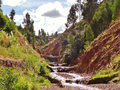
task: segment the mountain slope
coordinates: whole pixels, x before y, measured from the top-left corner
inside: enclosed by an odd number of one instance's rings
[[[110,67],[111,67],[113,61],[115,57],[119,55],[120,53],[120,20],[117,20],[111,24],[107,30],[106,30],[95,40],[94,41],[90,46],[82,55],[83,56],[79,56],[75,61],[77,61],[76,64],[78,64],[77,72],[84,72],[88,73],[95,72],[97,70],[106,69]]]
[[[13,21],[12,21],[7,17],[2,14],[2,12],[0,12],[0,90],[38,90],[40,89],[40,85],[49,85],[49,80],[44,77],[49,75],[49,71],[47,68],[48,64],[45,61],[45,59],[41,58],[40,54],[35,51],[32,46],[33,45],[30,45],[25,37],[18,31],[17,27]]]

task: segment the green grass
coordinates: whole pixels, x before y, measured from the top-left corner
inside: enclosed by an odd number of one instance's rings
[[[50,83],[49,80],[42,76],[40,76],[36,73],[32,71],[28,70],[30,71],[22,71],[15,69],[17,70],[13,70],[10,68],[0,68],[1,71],[0,72],[1,73],[0,76],[0,89],[5,90],[40,90],[40,86],[43,85],[47,85],[48,87]]]
[[[7,36],[9,35],[6,32],[2,31],[0,31],[0,57],[6,58],[10,58],[16,60],[24,60],[25,62],[25,70],[23,71],[19,70],[18,71],[16,67],[14,70],[8,69],[1,69],[4,70],[0,72],[0,78],[1,83],[5,83],[4,84],[2,87],[0,84],[0,89],[5,90],[7,88],[11,88],[8,90],[40,90],[40,86],[43,85],[49,85],[50,83],[50,81],[43,76],[49,75],[50,72],[49,71],[47,68],[48,64],[43,60],[42,59],[38,53],[34,50],[33,50],[32,46],[25,42],[28,42],[21,39],[23,38],[17,36],[18,33],[16,31],[16,34]],[[14,78],[14,76],[16,76],[15,80],[17,81],[15,83],[13,79],[13,82],[11,86],[9,83],[8,84],[10,78]],[[24,42],[22,44],[21,46],[20,42]],[[12,75],[11,76],[11,77],[8,76]],[[9,87],[6,86],[10,85],[9,86]],[[4,72],[4,76],[3,74]]]
[[[95,75],[94,74],[93,79],[100,78],[108,77],[114,74],[116,72],[112,69],[109,69],[105,70],[97,71]]]
[[[92,80],[103,79],[103,82],[106,81],[104,78],[117,78],[117,82],[115,83],[120,82],[120,69],[119,71],[120,67],[120,55],[116,56],[111,62],[111,68],[104,70],[97,71],[95,75],[93,76]],[[108,45],[108,47],[109,47],[109,46]]]

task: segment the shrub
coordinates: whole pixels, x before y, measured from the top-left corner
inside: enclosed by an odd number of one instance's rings
[[[92,41],[94,38],[94,34],[90,25],[88,25],[86,29],[86,41]]]
[[[17,83],[16,84],[12,89],[13,90],[29,90],[29,88],[28,84],[23,81],[20,81]]]
[[[0,14],[0,31],[3,30],[9,33],[12,31],[13,32],[15,32],[15,26],[14,22],[10,21],[8,17],[3,15],[1,11]]]
[[[91,27],[94,33],[95,37],[97,37],[102,31],[106,29],[107,25],[108,26],[112,19],[112,14],[109,4],[106,2],[103,3],[99,6],[98,11],[97,9],[94,15],[91,23]]]
[[[113,75],[114,73],[115,75],[115,71],[111,68],[109,68],[109,69],[97,71],[95,75],[94,74],[93,79],[100,78],[108,77]]]
[[[43,63],[39,62],[39,64],[38,62],[35,68],[36,72],[41,75],[49,75],[50,72],[48,68],[47,69],[48,64],[44,62]]]
[[[15,85],[18,81],[18,74],[17,74],[9,68],[2,70],[0,76],[0,87],[5,90],[12,90],[12,87],[13,89]]]
[[[29,54],[25,56],[25,64],[26,68],[30,68],[29,69],[33,68],[33,70],[38,62],[39,64],[38,60],[39,59],[35,56],[31,54],[32,55]]]
[[[112,15],[112,19],[115,19],[118,14],[120,11],[120,7],[119,3],[120,5],[120,0],[115,0],[113,1],[111,0],[112,4],[111,2]]]

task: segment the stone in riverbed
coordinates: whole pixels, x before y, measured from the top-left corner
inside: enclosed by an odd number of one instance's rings
[[[64,82],[69,83],[73,83],[73,81],[71,80],[67,80]]]

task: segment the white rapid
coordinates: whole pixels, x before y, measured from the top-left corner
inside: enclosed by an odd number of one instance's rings
[[[50,68],[52,68],[54,72],[52,72],[50,73],[51,77],[59,81],[60,83],[61,81],[62,86],[64,86],[77,87],[81,89],[79,90],[100,90],[100,89],[93,87],[88,86],[83,84],[82,82],[90,77],[83,77],[77,74],[64,72],[58,72],[57,68],[58,70],[60,68],[61,69],[68,68],[70,67],[60,66],[50,66]],[[67,76],[69,77],[64,77]]]

